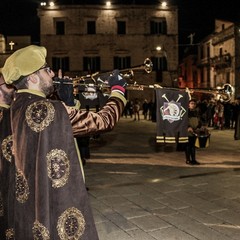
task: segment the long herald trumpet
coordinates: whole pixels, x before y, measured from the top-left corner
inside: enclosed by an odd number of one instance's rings
[[[143,91],[146,88],[156,89],[159,88],[164,88],[172,90],[184,90],[190,94],[199,93],[204,93],[214,95],[215,99],[224,102],[229,102],[233,98],[235,91],[234,87],[231,84],[227,83],[222,85],[224,86],[210,89],[197,89],[181,88],[163,87],[157,84],[149,85],[141,85],[134,83],[136,84],[131,84],[127,85],[126,89],[133,90]]]
[[[199,89],[179,88],[163,87],[157,84],[149,85],[144,85],[138,84],[135,82],[132,84],[127,84],[126,89],[131,90],[135,90],[142,91],[146,88],[150,88],[154,89],[159,88],[165,88],[175,90],[184,90],[189,92],[189,94],[198,93],[204,93],[214,95],[216,99],[225,102],[229,102],[232,98],[234,96],[235,90],[231,84],[227,83],[220,87],[209,89]],[[74,78],[70,79],[62,79],[58,78],[53,81],[54,85],[60,84],[73,85],[74,88],[81,86],[88,88],[89,87],[97,87],[101,90],[105,90],[109,89],[108,82],[101,79],[101,75],[109,76],[113,72],[108,72],[100,73],[98,72],[79,77]],[[144,70],[147,74],[152,72],[153,65],[150,59],[146,57],[143,64],[127,69],[119,70],[120,74],[123,78],[128,79],[131,81],[134,79],[134,71],[139,70]],[[86,83],[87,80],[93,81],[90,83]]]
[[[53,81],[53,84],[69,84],[75,86],[75,87],[80,86],[88,86],[88,85],[92,86],[105,87],[105,88],[109,87],[107,81],[101,79],[101,76],[108,76],[113,73],[109,71],[110,72],[102,72],[104,73],[97,72],[95,73],[69,79],[70,78],[65,79],[61,79],[57,78]],[[146,57],[143,64],[127,69],[125,69],[119,70],[120,75],[124,78],[129,80],[132,81],[134,77],[134,71],[140,70],[144,70],[147,74],[152,72],[153,65],[150,59]],[[94,83],[86,83],[87,80],[89,80],[93,82]]]
[[[157,84],[151,85],[147,85],[131,84],[127,86],[127,89],[132,90],[136,90],[143,91],[145,87],[146,88],[153,88],[151,89],[163,88],[175,90],[184,90],[188,92],[190,93],[188,94],[201,93],[202,93],[214,95],[216,100],[219,100],[223,102],[229,102],[233,98],[235,91],[234,87],[230,84],[229,83],[225,83],[222,87],[220,87],[209,89],[201,89],[177,88],[167,87],[163,87]]]
[[[219,100],[223,102],[229,102],[233,98],[235,91],[234,87],[230,84],[228,83],[224,83],[222,87],[218,87],[214,89],[208,89],[210,90],[204,89],[189,89],[192,94],[195,92],[210,94],[214,95],[216,100]]]
[[[166,87],[167,89],[180,90],[184,90],[190,94],[199,93],[204,93],[212,95],[214,95],[215,99],[220,101],[223,102],[229,102],[233,98],[235,91],[234,87],[229,83],[225,83],[222,87],[213,88],[209,89],[188,88],[170,88]],[[155,84],[156,85],[149,85],[148,88],[164,88],[159,85]],[[139,85],[139,89],[144,89],[144,86]],[[136,89],[136,86],[135,87]]]

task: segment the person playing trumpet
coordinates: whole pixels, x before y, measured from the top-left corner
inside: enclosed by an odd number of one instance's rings
[[[119,119],[126,103],[124,95],[126,82],[116,71],[109,79],[109,84],[111,88],[111,94],[106,104],[99,112],[81,111],[65,105],[62,101],[47,99],[53,90],[53,81],[54,73],[46,62],[47,51],[45,47],[32,45],[14,52],[6,61],[2,69],[3,76],[7,84],[13,84],[17,90],[10,109],[11,113],[12,136],[16,170],[15,174],[16,178],[15,189],[14,210],[15,220],[14,224],[15,238],[20,239],[86,239],[97,240],[98,236],[95,225],[78,159],[76,148],[74,142],[74,136],[85,136],[112,130]]]

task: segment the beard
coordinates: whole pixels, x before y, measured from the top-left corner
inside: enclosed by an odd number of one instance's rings
[[[50,96],[54,91],[54,88],[52,80],[45,80],[41,77],[40,85],[40,89],[46,96]]]

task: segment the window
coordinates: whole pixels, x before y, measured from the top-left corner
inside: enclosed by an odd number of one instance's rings
[[[57,72],[60,69],[62,69],[63,72],[69,71],[69,57],[53,57],[52,60],[52,65],[53,71]]]
[[[208,66],[207,71],[207,87],[211,86],[210,85],[210,78],[211,72],[210,74],[210,69]],[[196,78],[197,80],[197,75]]]
[[[126,22],[124,21],[117,21],[117,34],[126,34]]]
[[[163,71],[168,71],[167,60],[167,58],[165,57],[154,57],[152,58],[151,58],[153,65],[153,70],[156,71],[160,70]]]
[[[96,34],[96,22],[94,21],[88,21],[87,24],[87,34]]]
[[[131,68],[131,58],[129,57],[114,57],[114,69],[122,69]]]
[[[64,35],[65,33],[65,22],[63,21],[56,21],[56,35]]]
[[[163,80],[163,71],[167,71],[168,69],[167,62],[167,58],[165,57],[152,57],[151,60],[153,64],[153,71],[157,72],[156,73],[156,82],[162,82]]]
[[[207,57],[209,60],[210,56],[210,47],[211,46],[207,45]]]
[[[223,49],[221,48],[219,48],[219,55],[222,56],[223,54]]]
[[[83,71],[87,71],[89,73],[93,73],[99,71],[100,71],[100,57],[83,57]]]
[[[150,21],[150,33],[153,34],[167,34],[167,23],[165,19],[161,19],[163,20],[154,21]]]

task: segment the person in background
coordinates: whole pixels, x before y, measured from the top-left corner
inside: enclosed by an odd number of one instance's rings
[[[197,104],[197,107],[199,111],[199,116],[201,116],[200,119],[203,124],[205,123],[206,126],[207,122],[207,113],[208,101],[205,99],[201,101]]]
[[[153,104],[153,102],[151,99],[148,103],[148,120],[152,120]]]
[[[144,119],[147,120],[148,110],[148,103],[146,99],[145,99],[142,106]]]
[[[229,102],[225,102],[223,103],[224,109],[224,113],[223,118],[224,124],[223,124],[225,129],[230,129],[231,118],[232,112],[232,104]]]
[[[140,104],[138,99],[135,99],[133,105],[134,120],[134,121],[138,120],[139,122],[140,118]]]
[[[206,112],[207,124],[208,127],[212,127],[214,126],[213,122],[214,108],[214,101],[212,100],[211,99],[208,103]]]
[[[14,85],[17,90],[10,109],[11,114],[12,138],[14,152],[16,181],[15,186],[14,211],[15,218],[14,229],[16,239],[84,239],[99,240],[82,174],[74,141],[74,136],[85,136],[112,130],[122,114],[126,101],[124,97],[126,82],[119,74],[119,70],[115,70],[109,80],[109,84],[111,88],[111,94],[105,106],[98,112],[83,111],[67,106],[59,100],[46,99],[53,91],[53,81],[54,73],[46,62],[47,51],[46,47],[31,45],[14,52],[6,61],[2,69],[2,73],[6,83]]]
[[[199,165],[199,163],[196,159],[196,150],[195,146],[196,136],[195,131],[202,126],[201,125],[201,124],[197,109],[196,108],[196,101],[195,99],[191,99],[189,102],[188,115],[188,142],[185,147],[186,163],[186,164],[195,165]]]
[[[133,116],[133,107],[134,105],[132,99],[130,102],[129,100],[128,109],[130,118],[134,117]]]
[[[224,118],[224,107],[220,100],[218,100],[216,105],[215,108],[215,119],[216,117],[215,124],[215,128],[218,129],[223,130]]]
[[[10,119],[10,105],[13,99],[14,88],[6,85],[3,76],[0,70],[0,147],[0,207],[0,239],[11,239],[6,236],[13,236],[13,204],[12,200],[14,195],[14,188],[11,187],[14,185],[15,170],[14,167],[14,161],[11,149],[12,143],[12,137]]]

